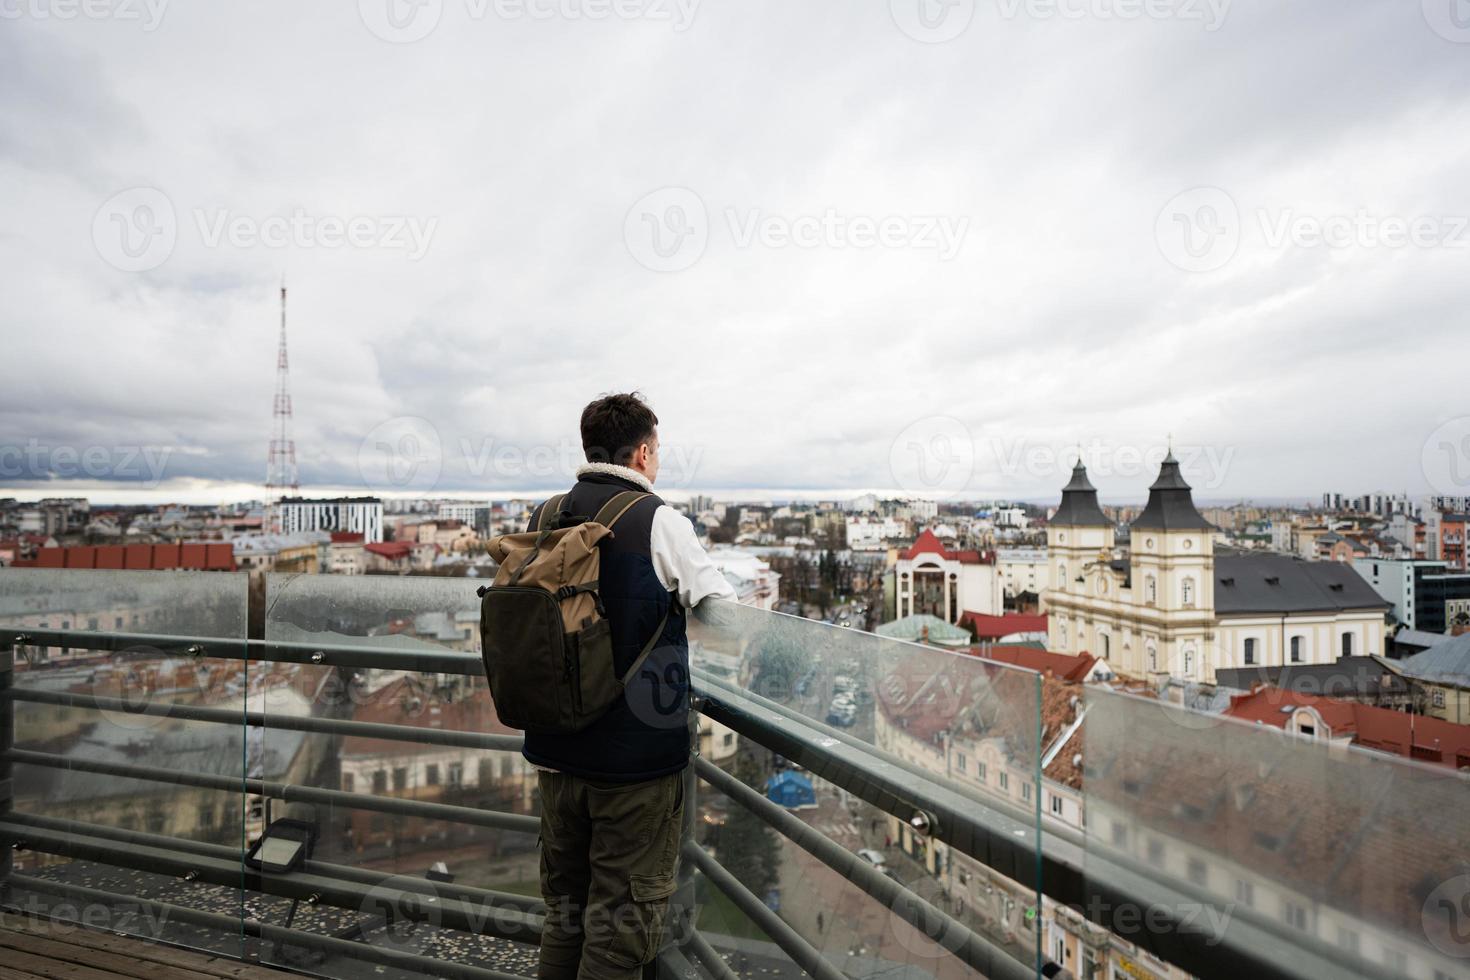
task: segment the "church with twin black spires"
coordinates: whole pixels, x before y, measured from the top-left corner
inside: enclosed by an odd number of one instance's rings
[[[1172,452],[1163,460],[1143,511],[1127,527],[1127,544],[1118,543],[1120,524],[1105,513],[1080,459],[1047,526],[1048,586],[1042,596],[1042,610],[1048,614],[1048,650],[1070,654],[1089,653],[1105,661],[1114,674],[1137,679],[1213,682],[1218,668],[1332,663],[1342,656],[1383,655],[1388,604],[1348,564],[1310,561],[1284,555],[1219,549],[1224,537],[1199,512]]]

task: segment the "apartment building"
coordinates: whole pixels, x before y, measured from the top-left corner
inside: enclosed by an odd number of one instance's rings
[[[383,542],[383,501],[375,497],[337,498],[333,499],[317,498],[285,497],[274,505],[280,530],[285,534],[320,531],[325,532],[341,531],[362,533],[367,544]]]

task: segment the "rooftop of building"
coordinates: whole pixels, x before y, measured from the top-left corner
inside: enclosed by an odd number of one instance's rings
[[[1348,564],[1338,562],[1308,561],[1288,555],[1237,552],[1216,554],[1215,559],[1215,612],[1223,617],[1266,613],[1362,610],[1387,610],[1391,606]]]
[[[949,623],[937,616],[930,614],[914,614],[878,626],[875,632],[881,636],[915,642],[925,642],[941,646],[956,647],[968,645],[972,640],[969,631]]]
[[[1441,682],[1457,686],[1470,688],[1470,632],[1453,638],[1440,637],[1440,642],[1400,662],[1400,670],[1406,675],[1420,680]]]
[[[970,629],[978,640],[998,640],[1004,637],[1022,633],[1046,633],[1048,626],[1048,615],[1042,614],[1005,613],[999,616],[968,611],[963,611],[959,621],[959,625]]]
[[[949,560],[967,564],[993,563],[994,559],[993,555],[973,550],[959,550],[946,548],[933,529],[925,529],[912,545],[899,554],[900,560],[912,561],[924,555],[934,555]]]
[[[1228,717],[1284,729],[1293,711],[1298,708],[1311,708],[1330,729],[1333,737],[1346,737],[1359,746],[1428,763],[1459,769],[1470,769],[1470,726],[1453,723],[1439,719],[1366,704],[1268,686],[1234,696],[1225,712]]]
[[[1260,684],[1304,693],[1343,697],[1383,694],[1406,694],[1411,688],[1401,675],[1397,665],[1376,656],[1348,656],[1327,664],[1294,664],[1216,669],[1217,686],[1248,692]]]
[[[1077,526],[1111,526],[1115,524],[1103,512],[1098,501],[1097,490],[1090,482],[1084,465],[1079,458],[1074,467],[1070,480],[1063,489],[1061,502],[1049,522],[1054,525]]]
[[[1180,466],[1171,451],[1162,462],[1158,476],[1149,489],[1149,497],[1144,509],[1131,524],[1132,528],[1164,531],[1197,530],[1212,531],[1217,529],[1199,513],[1192,499],[1191,487],[1183,477]]]

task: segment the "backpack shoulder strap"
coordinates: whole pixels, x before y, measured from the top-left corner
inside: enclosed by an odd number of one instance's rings
[[[610,529],[630,508],[643,499],[654,496],[647,492],[628,490],[619,493],[602,506],[593,520]]]
[[[563,493],[549,499],[543,504],[535,530],[541,531],[547,527],[549,520],[548,515],[554,515],[559,513],[561,504],[568,494]]]

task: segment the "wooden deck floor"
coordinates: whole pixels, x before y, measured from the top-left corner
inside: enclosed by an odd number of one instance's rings
[[[301,980],[301,975],[270,969],[230,959],[91,930],[76,925],[7,914],[0,918],[0,980],[207,980]]]

